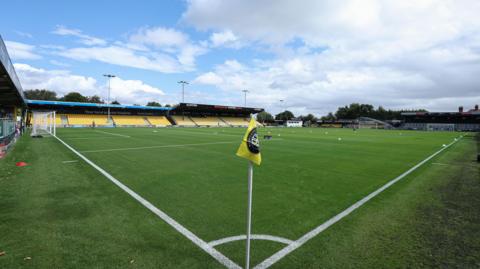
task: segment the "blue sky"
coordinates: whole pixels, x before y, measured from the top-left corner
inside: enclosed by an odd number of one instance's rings
[[[150,100],[162,103],[177,103],[180,99],[179,80],[188,80],[186,100],[190,102],[236,105],[243,105],[243,89],[249,90],[248,101],[249,106],[263,107],[276,114],[280,108],[279,99],[285,100],[285,106],[297,114],[313,113],[320,116],[352,102],[362,102],[392,108],[425,108],[433,111],[454,110],[460,105],[471,107],[480,100],[478,74],[480,70],[480,55],[479,22],[480,4],[476,1],[383,1],[377,0],[319,1],[249,1],[192,0],[182,1],[8,1],[2,4],[2,15],[0,19],[0,33],[6,43],[24,88],[49,88],[61,94],[75,90],[87,95],[95,94],[106,97],[106,82],[102,75],[109,72],[118,76],[112,82],[112,96],[121,102],[144,104]]]

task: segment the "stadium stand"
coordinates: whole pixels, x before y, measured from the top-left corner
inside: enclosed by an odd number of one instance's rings
[[[0,35],[0,159],[5,156],[8,150],[16,141],[15,137],[19,135],[19,132],[23,133],[26,115],[25,110],[26,106],[26,102],[22,87],[18,78],[4,42]],[[22,118],[22,120],[18,120],[18,116]]]
[[[31,111],[56,111],[56,118],[55,125],[58,127],[85,127],[92,126],[93,122],[99,127],[165,127],[174,125],[192,127],[200,127],[204,126],[213,127],[248,126],[248,116],[264,110],[257,108],[232,107],[211,105],[189,104],[182,103],[174,107],[156,107],[132,105],[118,105],[55,101],[33,100],[26,100]],[[111,116],[111,122],[107,122],[107,109],[109,109]],[[257,126],[262,126],[259,122]]]
[[[143,116],[119,115],[112,115],[112,118],[114,122],[117,126],[146,126],[151,125],[147,122]]]
[[[463,107],[459,107],[458,112],[406,112],[402,113],[404,120],[404,124],[400,127],[404,129],[435,131],[480,131],[480,111],[476,105],[475,108],[465,112],[463,111]]]
[[[107,116],[105,115],[75,114],[67,114],[68,121],[69,125],[78,126],[91,126],[94,122],[96,126],[103,126],[107,125]]]
[[[223,120],[227,123],[232,126],[240,126],[245,127],[243,126],[248,126],[248,121],[245,120],[245,118],[235,117],[222,117]]]
[[[147,119],[149,123],[153,126],[170,126],[171,124],[169,120],[164,116],[148,116]]]
[[[172,116],[172,118],[174,121],[176,125],[183,126],[197,126],[197,124],[193,121],[191,120],[189,116]]]
[[[225,122],[220,119],[221,118],[208,116],[206,117],[191,117],[191,120],[195,122],[198,126],[205,126],[220,127],[229,126]]]
[[[320,122],[319,127],[324,128],[342,128],[342,124],[340,123],[321,123]]]
[[[61,114],[57,114],[55,118],[55,125],[57,126],[61,126],[63,125],[63,121],[62,116]]]

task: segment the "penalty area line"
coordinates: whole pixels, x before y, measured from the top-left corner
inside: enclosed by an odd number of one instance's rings
[[[159,217],[168,224],[192,242],[210,255],[227,268],[231,268],[240,269],[241,267],[206,242],[201,239],[179,223],[138,194],[129,188],[100,167],[84,156],[72,147],[56,136],[55,138],[87,163],[98,171],[108,179],[136,200],[146,208]]]
[[[180,147],[197,146],[208,145],[225,144],[229,144],[239,142],[237,141],[224,141],[220,142],[210,142],[202,143],[182,144],[165,145],[149,146],[139,147],[119,148],[114,149],[94,150],[89,150],[81,151],[79,152],[88,153],[105,152],[118,151],[139,150],[146,149],[165,148]]]
[[[271,266],[280,260],[293,251],[305,244],[305,243],[319,234],[357,209],[366,203],[370,200],[378,195],[405,177],[413,172],[427,162],[461,139],[461,136],[460,139],[457,139],[434,153],[408,170],[390,181],[375,191],[366,196],[349,207],[309,232],[305,234],[301,237],[284,248],[274,254],[253,268],[256,269],[263,269],[267,268]]]
[[[132,138],[130,136],[126,135],[119,134],[107,132],[103,131],[95,130],[95,132],[107,134],[117,136],[128,138]]]

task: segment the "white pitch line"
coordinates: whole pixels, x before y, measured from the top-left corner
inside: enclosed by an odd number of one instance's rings
[[[225,144],[229,144],[239,142],[237,141],[225,141],[221,142],[210,142],[202,143],[182,144],[167,145],[149,146],[140,147],[120,148],[113,149],[97,150],[93,150],[79,151],[85,153],[105,152],[116,151],[137,150],[146,149],[163,148],[178,147],[197,146],[206,145]]]
[[[126,135],[119,134],[113,133],[102,131],[96,130],[95,132],[107,134],[117,136],[128,138],[132,138],[130,136]]]
[[[250,239],[257,240],[263,240],[272,241],[285,244],[288,245],[293,243],[294,241],[281,237],[274,236],[268,235],[256,234],[252,234]],[[235,241],[246,240],[246,235],[239,235],[237,236],[233,236],[220,239],[209,242],[208,244],[213,247],[227,243],[229,243]]]
[[[428,157],[405,172],[387,183],[378,189],[352,205],[351,206],[309,232],[268,258],[253,268],[256,269],[263,269],[267,268],[271,266],[290,253],[300,247],[308,241],[322,232],[354,211],[385,190],[417,169],[430,160],[455,143],[460,139],[457,139],[439,150]]]
[[[64,139],[73,140],[82,140],[99,139],[107,139],[105,138],[111,139],[115,137],[109,136],[93,136],[95,137],[89,136],[91,137],[64,137]]]
[[[73,148],[62,140],[60,138],[56,137],[58,141],[59,141],[74,153],[102,174],[112,182],[156,215],[195,244],[214,258],[219,262],[228,268],[242,269],[238,264],[237,264],[221,253],[187,229],[165,213],[156,207],[148,201],[136,193],[111,175],[103,169],[98,166]]]
[[[79,161],[77,160],[72,160],[70,161],[65,161],[61,162],[65,164],[66,163],[74,163]]]

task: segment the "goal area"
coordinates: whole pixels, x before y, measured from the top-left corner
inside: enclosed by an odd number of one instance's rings
[[[31,117],[32,131],[31,136],[36,136],[49,135],[56,136],[56,128],[55,124],[56,120],[56,115],[55,111],[32,111],[32,119]]]

